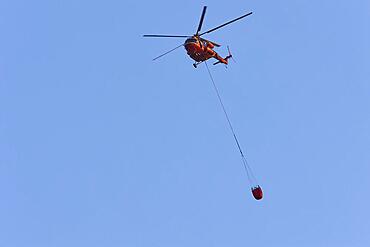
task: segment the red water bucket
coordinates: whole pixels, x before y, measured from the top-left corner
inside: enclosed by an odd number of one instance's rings
[[[252,192],[253,195],[256,200],[261,200],[263,197],[263,192],[260,186],[259,185],[255,187],[253,187],[251,188]]]

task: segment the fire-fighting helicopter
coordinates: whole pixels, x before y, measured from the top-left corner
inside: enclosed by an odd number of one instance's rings
[[[220,56],[217,52],[212,49],[215,47],[220,47],[220,45],[214,42],[201,37],[202,36],[217,30],[227,25],[239,20],[252,14],[252,12],[250,12],[216,27],[204,32],[200,32],[202,27],[207,7],[208,6],[204,6],[201,16],[197,31],[194,35],[143,35],[143,37],[152,37],[159,38],[157,37],[170,38],[187,38],[184,44],[182,44],[163,54],[153,59],[153,61],[175,50],[180,47],[184,46],[188,54],[195,62],[193,65],[195,68],[201,63],[211,58],[214,58],[218,60],[214,65],[222,63],[227,65],[229,60],[232,56],[228,48],[228,55],[224,58]]]

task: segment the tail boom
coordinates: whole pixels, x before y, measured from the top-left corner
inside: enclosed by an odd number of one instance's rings
[[[218,60],[218,61],[213,64],[214,65],[218,65],[216,64],[222,63],[226,65],[228,65],[228,61],[231,57],[232,59],[232,55],[228,46],[228,52],[229,54],[224,58],[223,58],[216,53],[214,58]]]

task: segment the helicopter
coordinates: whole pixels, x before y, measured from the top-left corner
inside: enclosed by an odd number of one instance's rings
[[[206,34],[210,33],[219,29],[234,22],[246,17],[252,14],[254,12],[250,12],[216,27],[204,32],[201,32],[202,25],[203,23],[207,8],[207,6],[204,6],[202,12],[198,27],[196,33],[193,35],[163,35],[149,34],[143,35],[143,37],[160,38],[186,38],[184,43],[161,55],[154,58],[153,61],[183,46],[186,50],[187,54],[196,62],[192,64],[196,68],[201,63],[211,58],[216,58],[214,59],[219,60],[213,64],[215,65],[221,63],[227,65],[229,59],[233,57],[228,46],[228,55],[224,58],[220,56],[217,52],[213,50],[215,46],[216,47],[222,46],[214,42],[201,37]]]

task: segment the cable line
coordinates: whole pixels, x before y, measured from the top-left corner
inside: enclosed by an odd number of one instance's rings
[[[230,131],[231,131],[241,156],[245,172],[246,172],[252,191],[254,197],[258,200],[262,199],[262,190],[260,186],[259,186],[256,178],[253,173],[251,168],[243,152],[239,141],[232,125],[230,119],[223,102],[213,77],[208,66],[207,62],[205,60],[205,64],[210,78],[214,89],[218,98],[220,104],[227,120]]]

